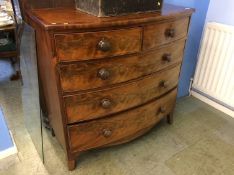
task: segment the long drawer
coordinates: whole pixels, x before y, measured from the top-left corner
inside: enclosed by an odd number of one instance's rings
[[[181,40],[175,43],[172,43],[164,47],[151,52],[146,53],[146,54],[128,57],[115,58],[111,59],[107,59],[96,61],[80,62],[73,64],[63,64],[58,67],[59,69],[61,86],[63,91],[66,92],[85,90],[97,88],[128,81],[134,79],[156,72],[169,66],[182,61],[185,40]]]
[[[115,56],[138,52],[141,50],[142,38],[142,33],[141,28],[135,28],[131,29],[126,29],[109,31],[93,32],[80,33],[66,34],[55,34],[55,41],[56,53],[59,61],[69,61],[82,60],[97,59],[105,57]]]
[[[189,18],[185,18],[174,21],[158,24],[145,26],[144,29],[143,50],[149,50],[160,46],[161,45],[169,43],[179,39],[184,38],[187,36],[189,22]]]
[[[114,144],[118,142],[129,141],[129,138],[133,139],[135,134],[136,137],[140,132],[148,130],[156,124],[161,119],[172,111],[174,107],[176,99],[177,90],[176,89],[171,92],[163,97],[153,102],[143,106],[136,109],[130,110],[114,116],[112,117],[97,120],[84,123],[76,124],[77,125],[68,126],[69,145],[71,152],[78,152],[98,147]]]
[[[109,88],[98,91],[87,93],[64,97],[65,109],[67,116],[67,120],[69,124],[76,122],[89,120],[98,118],[126,110],[145,103],[167,92],[177,86],[180,69],[180,65],[178,65],[171,69],[160,72],[141,79],[136,81],[112,88]]]

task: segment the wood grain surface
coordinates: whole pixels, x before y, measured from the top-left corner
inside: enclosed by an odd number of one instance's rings
[[[180,40],[180,41],[173,43],[153,51],[133,56],[125,57],[127,56],[116,58],[109,58],[96,61],[81,62],[69,64],[60,64],[59,68],[61,86],[64,92],[70,92],[84,90],[92,89],[102,87],[128,81],[134,79],[156,72],[174,64],[182,62],[185,40]],[[104,79],[98,76],[100,71],[106,71],[109,75]],[[170,60],[166,60],[164,56],[168,55]]]
[[[75,169],[77,157],[84,151],[91,149],[124,143],[132,140],[142,135],[148,131],[164,117],[168,118],[168,123],[173,123],[173,111],[176,100],[178,80],[190,18],[195,9],[164,4],[162,12],[129,15],[118,17],[100,18],[77,11],[73,5],[74,1],[66,0],[51,1],[45,2],[44,0],[39,4],[43,9],[26,10],[27,22],[31,24],[36,31],[38,66],[41,86],[46,107],[51,126],[58,141],[66,151],[69,171]],[[50,8],[44,8],[47,4]]]
[[[132,136],[141,130],[146,129],[153,126],[173,110],[177,93],[177,90],[175,89],[167,95],[153,102],[138,108],[110,117],[85,123],[81,123],[76,125],[68,126],[68,131],[70,144],[70,148],[71,152],[78,152],[107,145],[113,142],[121,141],[121,139],[125,139],[125,142],[127,136]]]
[[[107,31],[99,32],[73,33],[69,34],[61,34],[55,35],[55,40],[56,50],[57,56],[60,61],[65,61],[84,60],[97,59],[105,57],[112,56],[122,55],[126,54],[139,52],[141,49],[141,28],[132,28],[134,29],[120,30]],[[100,47],[99,44],[103,44]]]
[[[168,4],[164,4],[161,12],[136,14],[117,17],[108,17],[100,18],[78,11],[74,8],[69,8],[37,9],[27,12],[27,16],[32,20],[42,27],[47,30],[56,31],[80,30],[83,29],[97,29],[104,28],[108,29],[111,27],[123,27],[138,26],[143,24],[152,23],[160,23],[158,22],[173,20],[185,17],[189,17],[194,11],[194,9],[190,8],[176,6]]]
[[[108,88],[88,93],[84,93],[77,95],[64,97],[65,108],[69,124],[76,122],[89,120],[98,118],[112,114],[138,106],[143,104],[155,98],[164,94],[177,86],[180,69],[180,64],[168,70],[165,70],[140,79],[136,81],[111,88]]]
[[[144,33],[143,50],[149,50],[157,47],[161,45],[166,44],[179,39],[183,38],[187,36],[189,22],[189,18],[185,18],[175,21],[152,25],[148,25],[144,27]]]

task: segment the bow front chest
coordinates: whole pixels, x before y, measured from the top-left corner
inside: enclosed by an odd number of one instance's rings
[[[157,124],[162,118],[166,117],[169,123],[173,122],[173,111],[176,101],[178,81],[189,24],[193,9],[174,6],[165,4],[161,12],[149,13],[107,18],[99,18],[83,13],[71,8],[38,9],[29,11],[27,15],[28,20],[35,29],[36,33],[38,64],[40,79],[44,100],[51,126],[56,137],[67,153],[69,170],[75,169],[76,159],[80,153],[91,149],[110,146],[130,141],[144,134]]]

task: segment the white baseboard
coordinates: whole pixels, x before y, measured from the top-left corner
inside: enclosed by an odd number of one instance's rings
[[[0,160],[1,160],[10,156],[15,155],[19,152],[18,151],[15,143],[11,132],[9,130],[9,134],[10,133],[13,144],[13,147],[7,149],[3,151],[0,151]]]
[[[216,102],[215,102],[204,96],[192,90],[191,93],[191,95],[195,97],[196,98],[197,98],[202,101],[210,105],[218,110],[219,110],[230,116],[234,118],[234,111],[231,110],[221,105]]]

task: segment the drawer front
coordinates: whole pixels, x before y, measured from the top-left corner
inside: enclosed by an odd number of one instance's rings
[[[185,19],[176,20],[178,21],[164,23],[153,25],[149,25],[144,28],[144,33],[143,50],[149,50],[160,46],[161,45],[166,44],[173,41],[183,38],[187,36],[188,27],[189,23],[189,18],[183,18]]]
[[[98,61],[82,62],[74,64],[60,65],[59,67],[61,87],[64,92],[68,92],[84,90],[92,89],[97,88],[128,81],[147,75],[151,74],[167,67],[174,64],[182,61],[184,47],[185,41],[181,40],[166,46],[165,47],[143,55],[134,56],[109,59]]]
[[[141,28],[133,28],[135,29],[118,30],[99,32],[75,33],[77,34],[55,34],[55,40],[56,50],[57,56],[60,61],[85,60],[92,59],[97,59],[105,57],[121,55],[139,52],[141,49]]]
[[[68,126],[68,130],[70,149],[73,152],[78,152],[94,148],[122,143],[133,139],[143,133],[151,128],[165,116],[169,114],[173,109],[175,104],[177,91],[176,89],[165,96],[155,101],[141,107],[121,113],[112,117],[96,120],[90,122],[77,124],[77,125]]]
[[[79,94],[81,95],[69,96],[65,97],[64,99],[68,122],[70,124],[76,122],[94,119],[109,115],[115,113],[123,111],[137,106],[146,103],[151,100],[158,97],[163,94],[176,87],[178,83],[178,79],[180,70],[180,65],[178,65],[171,69],[160,72],[141,79],[140,80],[129,83],[109,89],[106,89],[89,93]]]

